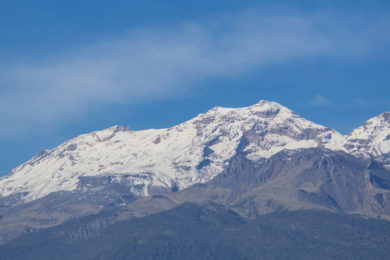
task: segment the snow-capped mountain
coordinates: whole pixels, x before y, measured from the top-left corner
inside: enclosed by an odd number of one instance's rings
[[[378,157],[390,153],[390,112],[386,112],[376,117],[372,118],[367,121],[360,127],[352,131],[346,138],[346,143],[345,147],[349,150],[348,151],[354,154],[363,154],[367,156],[372,155]]]
[[[146,196],[156,190],[173,190],[182,189],[197,183],[207,182],[223,171],[231,158],[239,151],[245,153],[247,158],[254,161],[271,156],[284,149],[319,147],[335,150],[341,150],[365,156],[378,156],[390,151],[389,123],[389,113],[370,120],[366,124],[352,132],[349,136],[344,136],[332,129],[311,122],[299,116],[290,110],[274,102],[261,101],[253,106],[241,108],[226,108],[216,107],[188,121],[171,128],[131,131],[128,127],[116,126],[76,137],[51,150],[44,151],[29,161],[14,169],[11,173],[0,180],[0,193],[3,197],[16,194],[23,194],[23,201],[31,201],[57,191],[71,191],[80,188],[80,178],[108,176],[115,182],[124,183],[138,196]]]

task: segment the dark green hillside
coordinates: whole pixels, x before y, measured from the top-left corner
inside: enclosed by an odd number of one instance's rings
[[[338,214],[322,211],[283,211],[261,216],[246,222],[233,212],[214,205],[200,206],[192,204],[184,204],[176,209],[142,218],[118,223],[106,228],[85,229],[85,223],[90,223],[92,216],[39,232],[27,234],[0,247],[0,259],[390,259],[390,222],[376,219],[367,219],[350,215]],[[95,219],[104,219],[96,215]]]

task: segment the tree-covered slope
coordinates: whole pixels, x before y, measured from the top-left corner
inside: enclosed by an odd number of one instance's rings
[[[338,214],[322,211],[281,211],[259,216],[251,220],[244,220],[233,212],[215,205],[204,205],[184,204],[176,209],[150,216],[117,223],[111,226],[106,227],[105,223],[97,221],[94,227],[83,224],[91,222],[91,218],[104,219],[97,215],[69,222],[53,228],[23,236],[2,246],[0,252],[0,259],[387,259],[390,254],[390,222],[376,219],[367,219],[352,215]]]

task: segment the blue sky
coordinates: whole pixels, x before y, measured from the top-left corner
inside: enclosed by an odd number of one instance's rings
[[[60,1],[50,0],[22,1],[0,1],[0,173],[4,174],[44,149],[52,148],[76,135],[108,127],[115,124],[128,125],[135,130],[166,127],[185,121],[215,106],[239,107],[252,105],[262,99],[279,102],[312,121],[329,126],[343,133],[347,133],[368,119],[390,109],[390,5],[389,1],[250,1],[161,1],[108,1],[96,0]]]

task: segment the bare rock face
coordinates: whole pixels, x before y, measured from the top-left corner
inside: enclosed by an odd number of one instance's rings
[[[322,148],[309,148],[307,149],[284,150],[268,158],[263,158],[255,162],[246,158],[246,152],[242,150],[237,152],[223,172],[207,183],[196,184],[182,190],[174,189],[169,190],[157,189],[152,190],[153,195],[146,197],[135,197],[134,186],[125,183],[130,179],[115,180],[116,176],[100,177],[80,177],[80,184],[76,190],[55,192],[40,199],[18,205],[13,203],[21,198],[10,196],[3,200],[0,224],[0,243],[6,242],[28,232],[61,224],[70,218],[74,218],[106,211],[109,212],[99,222],[112,223],[137,217],[142,217],[168,210],[185,203],[207,204],[214,203],[234,211],[245,218],[251,218],[261,214],[282,210],[290,210],[313,209],[356,214],[374,217],[390,218],[390,172],[375,160],[359,158],[341,151],[334,151]]]
[[[129,212],[146,215],[157,212],[152,210],[163,201],[175,202],[160,210],[166,210],[185,202],[200,203],[216,203],[232,209],[244,217],[249,217],[278,210],[289,210],[314,209],[356,214],[374,217],[381,217],[390,219],[390,171],[383,167],[381,163],[370,159],[364,159],[358,158],[341,151],[335,151],[319,148],[310,148],[295,150],[283,150],[270,158],[254,162],[246,158],[245,154],[239,153],[232,159],[227,169],[211,181],[204,184],[197,184],[176,193],[147,198],[128,205]],[[144,211],[147,207],[151,211]],[[138,210],[143,207],[143,212]]]

